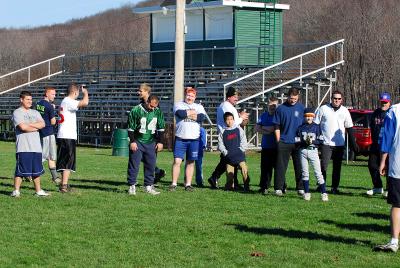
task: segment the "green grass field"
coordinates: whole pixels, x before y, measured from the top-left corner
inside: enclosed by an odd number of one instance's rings
[[[157,267],[267,267],[273,266],[308,267],[397,267],[400,255],[372,252],[372,246],[389,240],[389,206],[382,197],[369,198],[364,194],[371,184],[366,165],[343,166],[342,175],[342,195],[330,196],[329,203],[322,203],[319,193],[313,192],[311,201],[307,202],[298,197],[294,190],[294,178],[291,169],[287,174],[289,190],[285,197],[265,196],[256,193],[260,170],[259,166],[260,156],[257,152],[247,156],[254,193],[246,194],[219,190],[197,189],[192,193],[184,191],[181,186],[176,192],[168,192],[172,157],[170,152],[162,152],[158,158],[158,165],[167,170],[167,175],[161,183],[159,196],[150,196],[140,190],[136,196],[128,196],[126,182],[127,158],[111,156],[111,149],[78,148],[78,171],[72,175],[71,183],[77,192],[61,195],[50,181],[49,171],[42,178],[42,187],[53,194],[48,198],[35,197],[32,183],[23,183],[21,198],[15,199],[8,196],[12,190],[15,161],[14,143],[0,142],[0,202],[1,206],[0,229],[0,267],[33,266],[62,266]],[[207,178],[219,159],[218,153],[207,153],[204,160],[204,173]],[[316,185],[313,177],[309,185]],[[260,256],[251,256],[255,252]]]

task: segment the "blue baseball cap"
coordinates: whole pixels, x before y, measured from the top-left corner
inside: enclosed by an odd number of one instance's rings
[[[385,92],[384,92],[380,94],[380,96],[379,100],[382,102],[391,102],[391,98],[389,93]]]

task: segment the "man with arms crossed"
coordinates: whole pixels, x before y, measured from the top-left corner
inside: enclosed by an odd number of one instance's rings
[[[36,103],[36,109],[41,115],[45,123],[45,127],[39,131],[41,139],[42,145],[42,161],[48,161],[48,166],[52,177],[52,181],[57,185],[59,185],[61,181],[57,176],[56,165],[56,158],[57,150],[56,141],[54,133],[54,127],[56,123],[55,112],[55,105],[53,104],[56,94],[55,88],[50,87],[46,87],[44,93],[44,98]]]
[[[22,91],[20,94],[20,98],[21,106],[13,112],[12,120],[15,126],[16,140],[16,165],[14,181],[14,190],[11,194],[12,197],[20,197],[20,188],[23,177],[32,177],[37,197],[48,196],[49,194],[42,190],[40,184],[40,177],[44,172],[42,164],[42,150],[40,142],[40,136],[38,130],[44,128],[45,124],[40,114],[35,110],[31,109],[32,103],[32,96],[30,92],[26,91]]]
[[[193,191],[191,184],[194,171],[195,161],[198,157],[200,130],[200,124],[205,118],[206,113],[202,105],[194,102],[196,98],[197,92],[195,88],[191,87],[187,87],[185,90],[185,100],[177,103],[174,108],[174,113],[176,120],[175,142],[174,149],[174,160],[172,168],[172,183],[169,188],[170,191],[176,191],[177,183],[179,177],[181,164],[186,154],[185,181],[185,191]]]
[[[57,159],[56,167],[58,172],[62,172],[62,182],[58,190],[62,193],[66,193],[71,191],[68,182],[71,171],[75,173],[76,165],[76,150],[77,130],[76,113],[79,108],[86,107],[89,103],[89,98],[88,91],[84,84],[80,86],[83,96],[82,100],[78,101],[79,93],[79,87],[73,83],[68,87],[68,94],[61,103],[59,114],[60,117],[59,122],[59,128],[57,138],[58,138]]]

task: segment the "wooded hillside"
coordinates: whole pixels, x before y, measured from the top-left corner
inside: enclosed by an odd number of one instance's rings
[[[397,74],[400,64],[400,44],[397,40],[400,30],[397,26],[400,19],[400,7],[397,0],[354,0],[350,1],[340,0],[282,0],[279,2],[291,4],[290,10],[285,12],[284,19],[284,43],[299,43],[319,41],[334,41],[342,38],[346,39],[345,48],[345,55],[346,65],[340,75],[340,85],[347,97],[347,105],[363,108],[375,108],[378,92],[383,91],[389,91],[397,97],[400,80]],[[0,74],[61,54],[74,55],[129,51],[149,51],[149,15],[131,13],[133,6],[126,6],[119,9],[115,9],[89,17],[62,24],[45,27],[18,30],[12,29],[0,29]],[[141,2],[139,6],[159,4],[160,0]]]

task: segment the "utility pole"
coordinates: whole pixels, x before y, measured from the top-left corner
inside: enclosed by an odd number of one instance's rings
[[[175,69],[174,92],[174,106],[178,102],[183,100],[184,94],[184,62],[185,40],[184,32],[185,24],[185,8],[186,0],[176,0],[176,23],[175,30],[176,30],[175,37]]]

